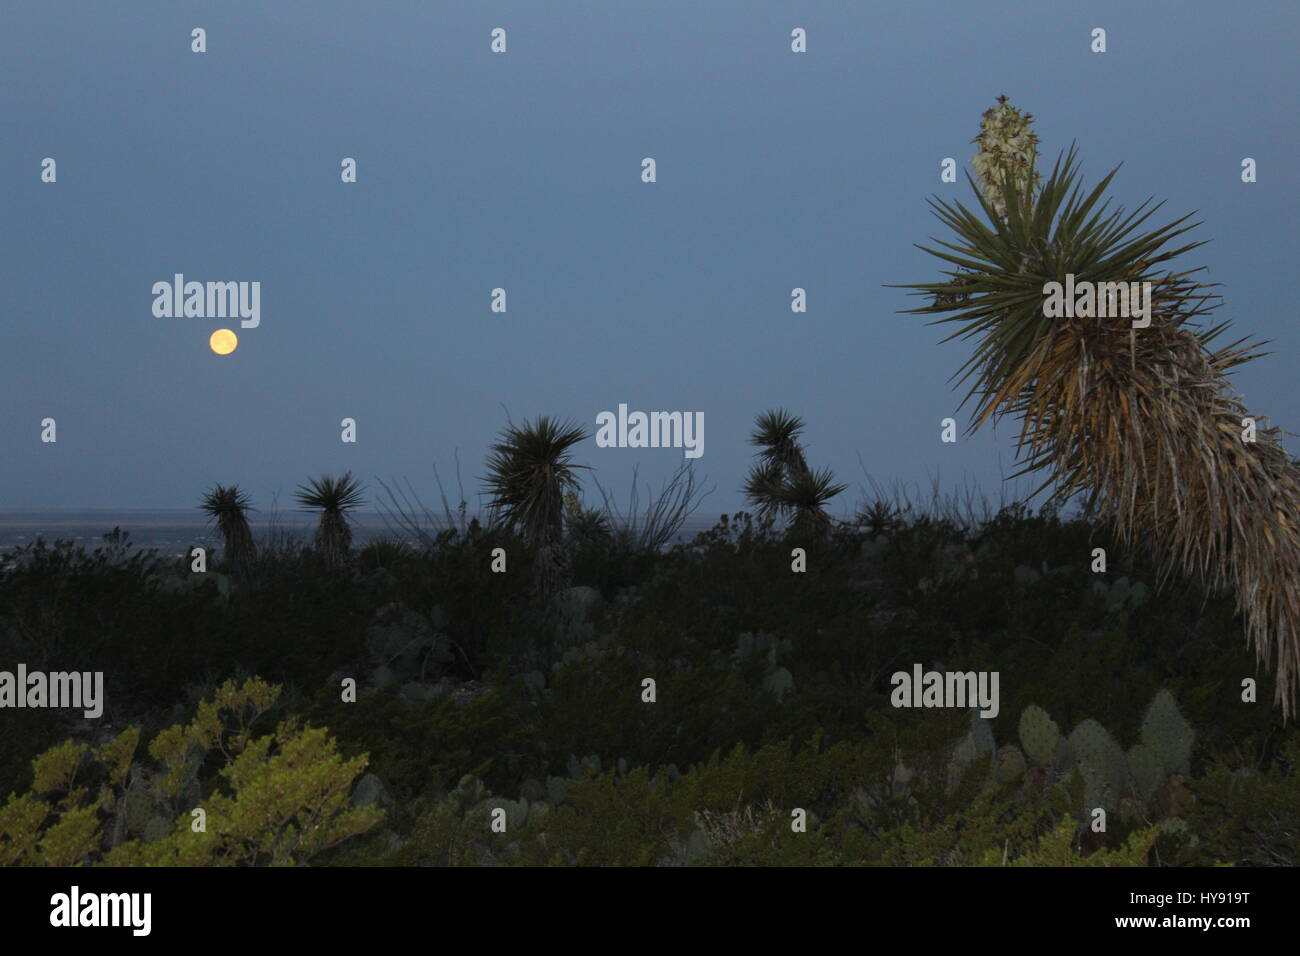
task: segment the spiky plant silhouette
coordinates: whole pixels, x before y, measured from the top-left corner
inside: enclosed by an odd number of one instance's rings
[[[765,411],[757,416],[750,443],[759,447],[758,460],[750,469],[744,488],[748,503],[755,506],[761,518],[783,517],[791,520],[791,531],[801,535],[821,535],[831,528],[831,520],[824,510],[830,499],[842,492],[846,485],[836,483],[829,468],[814,472],[808,466],[805,452],[798,438],[805,426],[801,418],[783,409]]]
[[[589,436],[580,426],[541,415],[533,424],[526,421],[520,426],[508,424],[491,450],[487,463],[487,475],[483,477],[491,495],[489,507],[493,522],[520,532],[526,543],[535,553],[536,586],[543,594],[551,594],[568,583],[570,570],[564,543],[565,493],[579,489],[575,471],[586,466],[572,464],[571,457],[572,448]]]
[[[1083,190],[1074,147],[1057,160],[1050,176],[1039,187],[1027,119],[1003,99],[985,116],[976,165],[982,184],[968,178],[984,216],[935,198],[930,207],[956,238],[923,250],[958,267],[947,282],[901,286],[935,300],[913,313],[956,312],[937,321],[958,323],[951,338],[975,338],[975,353],[955,377],[975,380],[964,402],[977,399],[970,430],[1012,414],[1022,419],[1017,451],[1024,466],[1016,475],[1043,471],[1058,503],[1079,494],[1090,513],[1111,519],[1127,546],[1149,545],[1162,562],[1161,583],[1175,572],[1197,577],[1211,588],[1231,588],[1245,621],[1247,640],[1261,662],[1275,658],[1275,699],[1287,718],[1294,706],[1300,662],[1300,476],[1273,428],[1258,428],[1253,442],[1244,440],[1244,419],[1251,416],[1228,382],[1227,372],[1261,354],[1242,340],[1210,349],[1228,323],[1202,328],[1191,320],[1210,311],[1208,286],[1187,278],[1201,269],[1173,273],[1155,268],[1202,244],[1165,247],[1200,223],[1184,224],[1189,215],[1147,232],[1136,231],[1160,206],[1145,202],[1130,215],[1098,205],[1119,167],[1090,190]],[[1152,282],[1150,326],[1134,329],[1132,319],[1091,315],[1051,319],[1044,315],[1044,286],[1073,274],[1078,282]]]
[[[784,470],[779,464],[769,461],[760,461],[752,465],[744,486],[744,492],[748,503],[755,506],[758,517],[762,519],[770,519],[782,516],[786,513],[786,504],[783,498],[783,488],[785,480]]]
[[[806,426],[801,418],[783,409],[767,410],[756,417],[755,431],[751,434],[750,443],[760,447],[759,457],[762,462],[777,466],[784,477],[789,478],[809,470],[804,453],[798,438]]]
[[[254,551],[254,544],[246,513],[252,508],[247,494],[234,485],[228,486],[217,484],[201,498],[200,509],[214,521],[224,540],[224,561],[231,574],[244,575]]]
[[[320,515],[315,538],[316,550],[331,564],[341,563],[347,556],[351,547],[352,533],[348,514],[363,503],[363,486],[349,471],[337,478],[330,476],[309,479],[307,485],[300,485],[294,496],[304,511],[318,511]]]
[[[828,467],[816,471],[804,470],[785,482],[778,493],[785,512],[792,517],[792,531],[798,536],[818,538],[830,531],[831,519],[824,509],[831,500],[848,486],[835,482],[833,473]]]
[[[587,544],[612,540],[612,532],[608,517],[599,510],[586,507],[575,490],[569,490],[565,495],[565,513],[564,520],[568,536],[570,540]]]

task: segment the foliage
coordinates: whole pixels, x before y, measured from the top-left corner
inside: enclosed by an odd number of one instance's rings
[[[363,487],[348,471],[340,477],[324,476],[310,479],[307,485],[300,486],[295,497],[304,510],[320,510],[320,518],[315,540],[316,546],[328,562],[335,563],[344,560],[351,546],[352,534],[347,515],[363,503]]]
[[[1082,187],[1075,148],[1062,155],[1042,185],[1035,169],[1036,141],[1024,116],[1002,99],[985,117],[976,164],[981,186],[968,177],[984,217],[962,205],[933,200],[930,206],[956,239],[923,250],[957,267],[947,282],[911,286],[935,301],[913,313],[955,312],[936,321],[959,323],[951,338],[975,338],[974,353],[959,373],[975,380],[965,399],[978,399],[971,430],[1009,414],[1022,419],[1018,450],[1024,473],[1044,471],[1059,501],[1086,495],[1087,511],[1113,521],[1119,539],[1128,547],[1150,546],[1160,560],[1162,581],[1177,572],[1215,589],[1231,589],[1246,620],[1246,639],[1261,661],[1275,659],[1275,700],[1288,717],[1300,686],[1300,523],[1300,470],[1289,460],[1276,427],[1260,427],[1252,441],[1241,432],[1249,413],[1227,380],[1228,372],[1259,355],[1255,347],[1238,342],[1210,349],[1228,323],[1202,330],[1192,321],[1210,311],[1208,286],[1187,278],[1201,269],[1163,273],[1156,268],[1201,245],[1166,246],[1192,228],[1185,216],[1147,232],[1137,231],[1157,209],[1144,203],[1130,215],[1101,201],[1118,169],[1087,191]],[[1072,275],[1077,283],[1150,283],[1150,313],[1140,328],[1104,309],[1083,309],[1084,315],[1049,317],[1043,308],[1046,288]]]
[[[343,761],[324,728],[300,728],[297,720],[284,721],[269,735],[254,737],[251,726],[272,707],[281,690],[254,678],[238,686],[231,680],[221,686],[212,699],[201,702],[191,723],[162,730],[147,746],[150,765],[135,762],[141,734],[134,726],[94,748],[69,740],[34,759],[32,791],[20,796],[12,792],[0,812],[0,864],[60,866],[100,863],[111,865],[280,865],[304,863],[318,853],[373,826],[382,815],[375,809],[350,807],[351,784],[366,764],[365,755]],[[216,764],[216,774],[203,779],[202,768],[209,762]],[[202,828],[192,812],[198,808],[205,816]]]
[[[578,487],[575,470],[586,467],[571,463],[571,448],[589,436],[580,426],[541,416],[534,422],[525,421],[522,426],[508,425],[491,448],[484,480],[491,494],[490,507],[495,519],[511,530],[519,529],[528,547],[535,552],[538,589],[549,594],[563,586],[568,576],[568,562],[562,539],[565,493]]]
[[[631,555],[641,559],[657,554],[676,540],[683,525],[712,490],[698,485],[693,462],[687,460],[665,482],[658,494],[648,498],[644,510],[640,506],[641,495],[636,467],[633,472],[627,509],[621,509],[612,496],[593,475],[593,480],[602,498],[604,523],[610,531],[610,542],[617,547],[606,550],[606,555]]]
[[[1296,776],[1300,765],[1300,738],[1293,736],[1262,766],[1240,766],[1228,761],[1218,762],[1199,780],[1192,780],[1189,785],[1197,801],[1188,814],[1188,824],[1199,839],[1194,854],[1185,859],[1187,863],[1203,865],[1208,861],[1229,860],[1241,865],[1293,867],[1300,864],[1300,832],[1295,824],[1300,818],[1300,787]]]
[[[0,563],[0,656],[47,669],[103,670],[116,725],[140,727],[143,742],[192,723],[191,701],[211,700],[226,679],[254,673],[287,686],[259,721],[329,726],[343,763],[363,754],[392,797],[384,824],[310,856],[312,864],[654,863],[668,865],[953,865],[1033,859],[1068,824],[1074,863],[1121,851],[1132,834],[1162,826],[1147,858],[1152,865],[1288,859],[1286,744],[1299,732],[1239,699],[1240,675],[1253,671],[1230,603],[1189,588],[1151,591],[1145,603],[1111,602],[1094,585],[1154,582],[1158,569],[1145,554],[1123,552],[1103,524],[1011,507],[979,524],[906,512],[878,536],[865,527],[840,526],[817,548],[806,574],[791,574],[787,539],[747,513],[729,517],[687,544],[633,558],[614,540],[599,546],[609,560],[578,581],[599,586],[602,610],[586,620],[581,640],[565,643],[546,621],[523,540],[504,528],[445,529],[432,546],[389,549],[386,560],[328,568],[308,552],[277,551],[224,600],[215,580],[115,543],[91,553],[68,544],[19,548]],[[179,855],[194,787],[236,800],[218,747],[193,766],[176,745],[174,781],[159,758],[135,756],[144,773],[123,798],[122,841],[148,849],[167,836]],[[1081,829],[1086,783],[1073,757],[1046,777],[1044,752],[1020,731],[1033,705],[1056,726],[1056,744],[1091,719],[1118,745],[1131,779],[1103,836]],[[1001,673],[1001,716],[973,725],[964,712],[893,709],[889,676],[918,662]],[[97,747],[77,714],[28,709],[5,712],[21,733],[0,736],[0,793],[29,794],[35,759],[57,745]],[[41,763],[42,782],[76,767],[70,786],[94,798],[109,773],[90,750],[64,749]],[[117,812],[72,807],[48,849],[84,846],[86,828],[110,846]],[[18,800],[4,812],[61,822],[57,792]],[[1086,558],[1095,544],[1111,550],[1111,573],[1092,574]],[[231,856],[262,861],[285,848],[244,843]],[[498,545],[511,553],[509,574],[486,573]],[[385,660],[400,676],[380,688],[368,676]],[[658,681],[657,703],[643,704],[639,686],[646,675]],[[507,810],[507,833],[490,831],[492,808]],[[341,700],[343,677],[358,679],[356,703]],[[793,808],[807,810],[807,832],[791,831]],[[309,769],[310,741],[287,756]]]
[[[218,484],[203,496],[200,507],[216,524],[225,541],[224,559],[231,572],[238,574],[242,572],[253,555],[255,548],[247,517],[251,504],[247,494],[236,486],[225,486]]]
[[[758,415],[750,443],[759,447],[758,460],[752,467],[744,485],[747,502],[757,507],[760,518],[792,518],[792,531],[800,538],[822,539],[830,531],[831,521],[824,509],[828,502],[848,486],[836,482],[830,469],[813,470],[808,466],[805,452],[798,438],[805,426],[803,420],[783,409],[774,409]]]

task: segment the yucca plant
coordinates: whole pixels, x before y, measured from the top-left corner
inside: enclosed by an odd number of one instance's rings
[[[571,457],[572,448],[589,436],[580,426],[541,415],[533,424],[526,421],[522,426],[508,425],[491,448],[485,480],[491,495],[489,510],[494,522],[520,532],[528,546],[535,551],[536,584],[543,593],[551,593],[568,582],[569,567],[563,539],[566,491],[577,491],[576,469],[588,467],[572,464]]]
[[[747,502],[756,507],[760,518],[786,517],[792,520],[791,530],[797,533],[818,535],[830,529],[831,521],[824,509],[826,504],[847,486],[835,483],[829,468],[814,473],[808,466],[805,452],[798,438],[805,426],[803,420],[782,408],[759,414],[749,442],[759,447],[758,460],[751,468],[744,487]]]
[[[367,571],[379,569],[391,569],[412,556],[415,552],[405,541],[391,537],[379,537],[368,542],[359,554],[360,565]]]
[[[792,531],[799,536],[821,537],[831,529],[831,519],[824,509],[831,500],[848,486],[835,482],[831,469],[825,468],[815,471],[805,470],[784,483],[779,495],[784,511],[792,517]]]
[[[363,487],[350,471],[338,478],[327,476],[310,479],[306,485],[300,485],[294,496],[304,511],[318,511],[320,516],[315,538],[316,549],[330,564],[337,564],[345,558],[351,548],[352,534],[348,514],[363,503]]]
[[[789,478],[808,470],[806,459],[798,437],[806,426],[800,417],[780,408],[761,413],[756,419],[755,429],[750,438],[750,444],[760,447],[759,457],[761,461],[778,467],[784,477]]]
[[[867,530],[872,537],[892,533],[906,524],[905,511],[901,508],[877,497],[871,504],[860,509],[856,517],[856,523]]]
[[[785,511],[785,504],[782,497],[785,479],[784,472],[780,465],[770,461],[761,461],[752,465],[744,486],[747,503],[755,507],[758,517],[768,519],[784,515]]]
[[[1148,232],[1137,231],[1159,207],[1145,202],[1130,215],[1099,204],[1118,167],[1088,191],[1081,186],[1075,147],[1058,159],[1049,177],[1036,189],[1026,122],[1001,98],[994,123],[985,122],[976,163],[981,185],[967,176],[984,216],[962,205],[931,200],[935,215],[950,228],[956,239],[921,249],[957,267],[946,282],[903,286],[935,300],[914,313],[955,312],[937,321],[958,323],[952,338],[974,338],[978,344],[957,377],[975,380],[963,403],[977,399],[970,430],[1009,414],[1023,418],[1017,447],[1024,473],[1042,471],[1058,503],[1079,494],[1091,514],[1111,519],[1127,546],[1150,545],[1162,563],[1161,582],[1177,571],[1198,578],[1210,588],[1231,587],[1244,618],[1247,639],[1261,661],[1276,660],[1275,700],[1288,717],[1296,697],[1300,640],[1300,474],[1280,443],[1277,428],[1259,427],[1254,442],[1243,441],[1243,419],[1250,415],[1230,386],[1226,373],[1260,354],[1254,345],[1211,346],[1228,324],[1203,329],[1191,320],[1210,311],[1208,286],[1188,279],[1200,269],[1176,273],[1156,268],[1203,243],[1166,247],[1195,226],[1188,215]],[[1079,282],[1152,282],[1150,325],[1139,330],[1125,317],[1048,318],[1044,313],[1044,286],[1072,273]]]
[[[570,540],[587,543],[606,541],[611,539],[611,528],[607,516],[599,510],[586,507],[575,490],[569,490],[565,496],[565,525]]]
[[[248,495],[236,486],[224,486],[217,484],[203,496],[199,508],[215,522],[224,540],[224,560],[232,574],[244,574],[255,549],[247,514],[251,507]]]

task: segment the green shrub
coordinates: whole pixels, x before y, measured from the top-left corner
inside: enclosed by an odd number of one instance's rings
[[[377,809],[351,807],[351,786],[367,762],[364,756],[343,761],[325,729],[300,729],[294,719],[280,724],[271,735],[253,737],[251,725],[271,708],[280,690],[254,678],[239,686],[227,681],[210,701],[203,701],[189,725],[176,725],[157,735],[147,747],[152,766],[135,763],[141,733],[132,727],[96,748],[68,740],[33,760],[33,791],[21,796],[12,793],[0,812],[0,864],[60,866],[100,863],[107,865],[279,865],[304,863],[319,852],[370,828],[383,816]],[[203,787],[199,771],[210,755],[218,765],[216,776]],[[205,814],[202,828],[191,811],[198,808]]]

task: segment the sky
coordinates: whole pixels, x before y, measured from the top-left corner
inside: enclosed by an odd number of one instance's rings
[[[1217,316],[1273,350],[1233,376],[1252,411],[1298,433],[1296,263],[1300,258],[1299,6],[1293,2],[996,3],[598,2],[87,2],[5,0],[0,14],[0,509],[190,508],[214,482],[240,484],[263,509],[311,476],[352,471],[369,485],[398,478],[435,499],[434,467],[455,494],[456,459],[473,509],[490,444],[506,423],[548,414],[595,428],[597,414],[619,408],[704,413],[704,452],[694,466],[713,491],[701,508],[713,513],[740,509],[754,415],[779,405],[803,416],[808,459],[851,485],[830,510],[850,513],[868,476],[883,485],[974,485],[996,501],[1016,463],[1012,422],[968,437],[952,377],[971,348],[906,310],[919,300],[888,284],[939,281],[942,264],[916,247],[944,234],[926,199],[974,202],[967,181],[940,182],[944,157],[968,169],[981,114],[1002,94],[1035,117],[1043,165],[1076,140],[1089,183],[1123,163],[1110,194],[1129,209],[1154,196],[1160,223],[1197,211],[1194,239],[1212,240],[1183,259],[1225,296]],[[237,331],[237,351],[217,357],[207,339],[230,319],[154,316],[152,287],[182,272],[188,281],[260,281],[260,325]],[[591,438],[573,456],[622,499],[635,469],[654,488],[685,461],[682,449],[598,448]],[[940,442],[940,420],[954,414],[964,433],[958,444]],[[1258,183],[1241,182],[1241,158],[1257,160]],[[1092,28],[1107,30],[1107,53],[1090,52]],[[806,289],[807,313],[790,311],[793,288]],[[790,51],[795,27],[807,30],[807,53]],[[356,420],[356,443],[340,441],[342,418]],[[357,182],[341,182],[343,158],[357,160]],[[642,158],[655,158],[657,182],[642,183]],[[207,53],[191,52],[193,28],[206,30]],[[492,289],[506,289],[507,312],[491,311]],[[57,182],[41,182],[43,158],[56,160]],[[506,53],[489,49],[495,27],[506,30]],[[55,419],[57,442],[41,442],[44,418]]]

